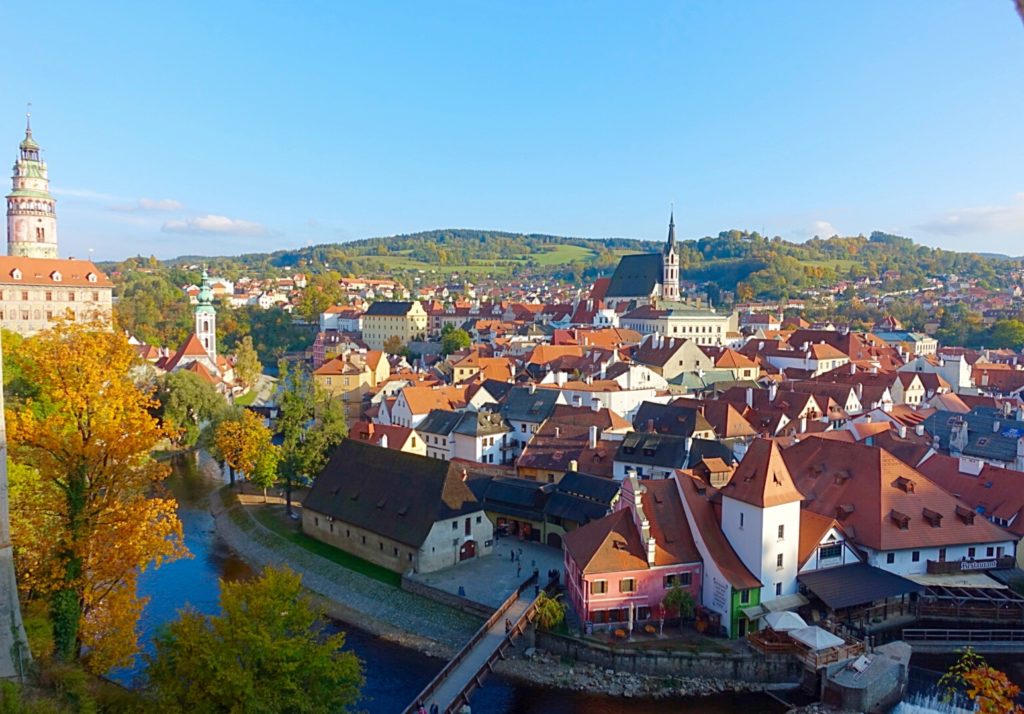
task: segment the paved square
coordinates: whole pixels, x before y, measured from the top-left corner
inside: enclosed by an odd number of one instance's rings
[[[539,570],[541,584],[547,583],[547,570],[557,569],[561,578],[563,559],[561,550],[536,543],[519,541],[511,536],[497,540],[492,554],[472,559],[442,570],[424,574],[411,574],[410,578],[449,593],[459,595],[459,587],[464,588],[463,597],[495,609],[528,577],[535,567]],[[515,550],[517,559],[513,561],[510,554]]]

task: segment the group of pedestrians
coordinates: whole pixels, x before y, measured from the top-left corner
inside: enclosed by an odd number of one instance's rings
[[[422,702],[417,705],[416,714],[428,714],[428,710],[427,710]],[[429,714],[439,714],[439,708],[437,702],[431,704],[429,711]]]

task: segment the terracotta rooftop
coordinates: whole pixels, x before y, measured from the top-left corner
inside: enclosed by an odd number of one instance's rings
[[[769,439],[756,439],[751,444],[729,482],[722,489],[722,495],[763,508],[801,501],[804,496],[794,483],[777,444]]]

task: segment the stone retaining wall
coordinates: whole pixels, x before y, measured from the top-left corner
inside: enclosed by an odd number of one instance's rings
[[[783,655],[763,655],[759,653],[697,653],[615,648],[553,633],[537,631],[537,647],[557,655],[592,664],[601,668],[647,675],[670,675],[699,678],[706,677],[750,682],[777,683],[799,682],[803,666],[794,658]]]
[[[477,617],[488,618],[493,614],[494,609],[483,604],[472,601],[466,598],[455,595],[413,579],[403,574],[401,580],[401,588],[405,591],[440,603]]]

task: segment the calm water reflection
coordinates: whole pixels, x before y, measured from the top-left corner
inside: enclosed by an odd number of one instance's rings
[[[194,557],[144,573],[140,579],[140,592],[151,599],[142,617],[141,630],[145,650],[150,648],[153,634],[161,625],[175,618],[177,611],[187,605],[207,614],[216,611],[220,579],[232,581],[251,577],[254,572],[217,538],[209,511],[209,497],[223,481],[215,462],[204,454],[178,458],[173,463],[174,473],[167,484],[179,503],[179,517],[183,523],[185,542]],[[757,695],[730,695],[689,700],[660,701],[622,700],[513,684],[499,678],[492,678],[472,697],[474,712],[514,714],[557,714],[579,712],[590,714],[611,714],[624,711],[657,714],[703,712],[710,714],[750,714],[784,711],[768,698]],[[379,639],[363,631],[345,626],[348,645],[364,662],[366,678],[361,708],[370,714],[399,712],[443,666],[443,662]],[[141,663],[137,661],[136,666],[116,673],[114,678],[130,684],[141,672]]]

